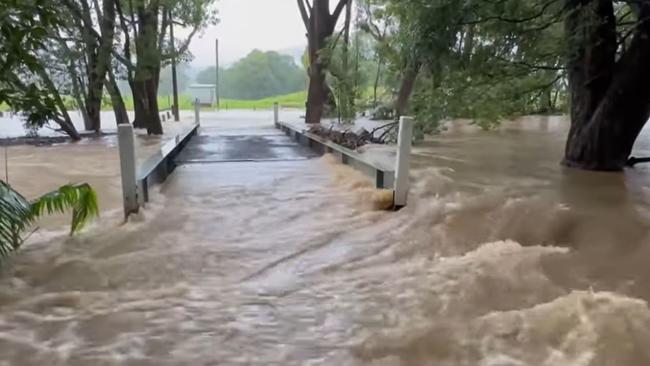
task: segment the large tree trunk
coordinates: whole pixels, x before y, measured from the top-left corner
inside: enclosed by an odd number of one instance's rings
[[[333,106],[335,105],[333,94],[326,81],[326,77],[325,72],[327,68],[325,61],[319,56],[319,52],[326,47],[327,39],[333,34],[336,23],[341,14],[342,10],[347,6],[349,0],[339,0],[335,11],[330,15],[329,0],[314,0],[312,6],[308,7],[302,0],[298,0],[298,2],[307,31],[309,55],[309,74],[310,78],[308,92],[306,118],[306,123],[311,124],[319,124],[323,115],[326,104]]]
[[[107,72],[111,63],[111,58],[115,29],[115,9],[112,1],[104,1],[101,11],[97,6],[97,15],[99,19],[101,35],[99,41],[95,37],[93,29],[86,29],[92,27],[91,12],[89,4],[85,0],[80,2],[81,5],[82,15],[86,18],[82,32],[86,41],[87,83],[87,91],[85,103],[86,109],[86,114],[90,122],[86,127],[86,130],[92,130],[98,132],[101,130],[101,111],[103,90]]]
[[[89,75],[88,86],[89,87],[87,97],[85,102],[86,110],[86,114],[90,123],[84,127],[88,131],[92,131],[99,132],[101,128],[101,107],[102,99],[103,81],[99,81],[93,76]]]
[[[117,124],[128,124],[129,120],[128,113],[125,105],[120,91],[113,73],[110,69],[107,76],[106,87],[111,97],[112,104]]]
[[[323,59],[319,57],[319,53],[326,45],[327,38],[331,36],[333,32],[333,26],[330,24],[329,1],[315,0],[313,6],[310,21],[310,29],[308,33],[309,41],[309,55],[310,61],[309,74],[310,78],[308,92],[306,118],[306,123],[311,124],[317,124],[321,121],[324,110],[324,105],[328,98],[326,79],[326,66]]]
[[[639,133],[650,116],[650,32],[650,25],[647,20],[650,15],[650,6],[642,4],[640,12],[641,21],[626,52],[616,62],[616,25],[612,1],[592,0],[586,3],[578,0],[567,0],[570,12],[566,25],[566,32],[569,37],[571,56],[569,63],[569,80],[571,96],[571,126],[566,148],[564,164],[571,167],[593,170],[615,171],[623,169]]]
[[[306,118],[306,123],[311,124],[319,124],[324,113],[324,106],[327,99],[325,80],[325,70],[321,63],[312,63],[309,74],[310,78],[308,92]]]
[[[401,83],[397,98],[395,105],[395,118],[401,117],[406,111],[408,107],[408,104],[416,82],[420,67],[420,65],[415,65],[407,68],[404,72]]]
[[[146,128],[148,133],[158,135],[163,133],[157,98],[159,75],[161,63],[160,54],[158,47],[158,24],[159,2],[155,0],[145,7],[142,3],[137,6],[139,33],[136,39],[137,64],[134,79],[130,81],[134,102],[135,115],[134,128]]]
[[[160,118],[157,97],[157,83],[152,79],[138,80],[137,71],[135,79],[131,84],[132,94],[133,94],[135,118],[134,123],[134,128],[146,128],[148,134],[163,134],[162,123]]]

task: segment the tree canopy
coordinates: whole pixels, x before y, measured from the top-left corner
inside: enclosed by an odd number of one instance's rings
[[[297,65],[291,56],[272,51],[265,52],[254,50],[245,57],[238,61],[230,67],[220,71],[220,88],[221,96],[227,98],[253,100],[305,90],[306,84],[306,73],[301,67]],[[215,68],[211,67],[204,70],[196,76],[196,82],[203,84],[215,84],[216,76]]]

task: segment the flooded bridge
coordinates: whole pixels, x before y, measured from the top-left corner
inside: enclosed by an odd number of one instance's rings
[[[358,172],[300,146],[275,130],[268,113],[231,112],[204,118],[200,132],[175,159],[178,166],[165,183],[152,191],[152,200],[124,225],[121,210],[109,210],[91,230],[75,238],[60,230],[40,230],[4,270],[0,290],[0,365],[297,365],[464,365],[649,365],[650,277],[646,264],[650,231],[647,224],[648,172],[641,171],[625,176],[562,172],[556,154],[563,141],[546,122],[546,130],[513,124],[494,134],[453,130],[416,148],[411,205],[399,212],[378,211],[373,202],[380,198],[373,182]],[[85,158],[92,146],[74,145],[69,160]],[[92,162],[106,150],[116,156],[116,151],[100,145]],[[91,168],[104,175],[108,159]],[[111,178],[106,190],[119,188],[119,178]],[[62,154],[64,148],[54,147],[42,155]],[[584,180],[594,183],[592,191],[581,189]]]

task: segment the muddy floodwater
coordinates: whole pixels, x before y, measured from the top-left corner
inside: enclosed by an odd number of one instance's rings
[[[64,226],[52,224],[37,231],[17,255],[3,264],[0,285],[0,365],[254,365],[609,366],[650,366],[650,169],[642,166],[622,174],[579,172],[559,166],[568,123],[563,117],[531,117],[509,122],[496,131],[479,131],[460,122],[415,148],[410,205],[396,214],[375,209],[386,196],[373,189],[367,178],[327,157],[298,160],[190,164],[179,167],[143,212],[122,226],[115,147],[100,141],[85,155],[72,148],[25,148],[26,157],[13,169],[14,185],[34,192],[72,176],[93,181],[106,201],[101,219],[82,235],[67,238]],[[270,126],[268,113],[222,113],[220,122],[206,122],[213,132],[252,127],[260,136],[280,134]],[[634,153],[638,156],[650,156],[650,131],[645,131]]]

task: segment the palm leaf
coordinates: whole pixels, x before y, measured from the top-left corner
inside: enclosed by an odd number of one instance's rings
[[[30,202],[5,182],[0,179],[0,258],[7,256],[10,252],[15,251],[24,241],[22,233],[39,218],[47,214],[64,213],[67,209],[72,209],[71,235],[81,230],[89,222],[99,214],[97,195],[90,185],[86,184],[72,185],[64,185],[57,190],[46,194],[35,200]]]
[[[99,215],[98,202],[96,194],[90,185],[86,184],[78,185],[66,185],[59,188],[58,190],[50,192],[31,202],[31,208],[30,217],[32,220],[43,216],[49,214],[63,213],[70,208],[73,210],[70,234],[73,234],[81,230],[86,224]]]
[[[16,249],[22,244],[23,240],[21,234],[32,221],[31,216],[31,211],[30,203],[21,194],[14,190],[5,182],[0,180],[0,257],[6,256],[10,252]]]

